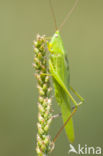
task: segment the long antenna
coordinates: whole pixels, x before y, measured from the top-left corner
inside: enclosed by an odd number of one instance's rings
[[[53,7],[52,2],[53,1],[49,0],[50,7],[52,15],[54,22],[56,30],[57,30],[57,27],[56,18]]]
[[[64,128],[70,120],[77,110],[76,106],[73,111],[64,124],[60,129],[53,140],[54,144],[61,133]]]
[[[59,28],[60,31],[64,25],[67,21],[72,13],[76,7],[79,1],[80,0],[76,0],[71,10],[69,11],[64,19],[64,20],[61,24]]]

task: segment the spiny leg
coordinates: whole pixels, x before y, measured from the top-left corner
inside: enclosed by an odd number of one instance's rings
[[[74,114],[75,114],[77,110],[76,106],[73,110],[73,111],[66,121],[65,122],[58,132],[53,140],[53,143],[55,143],[60,134],[64,128],[68,123]]]
[[[74,89],[70,86],[71,91],[80,99],[81,103],[81,105],[84,101],[83,97],[81,97],[77,91],[74,90],[76,89]]]
[[[53,78],[57,81],[57,82],[65,91],[72,101],[77,108],[80,104],[81,106],[81,102],[79,103],[76,102],[76,101],[71,94],[67,88],[64,83],[61,79],[57,73],[56,71],[55,73],[55,70],[51,62],[50,61],[50,66],[52,73]]]
[[[69,91],[67,93],[71,100],[77,108],[79,106],[82,104],[81,102],[77,103],[75,99],[73,97]]]

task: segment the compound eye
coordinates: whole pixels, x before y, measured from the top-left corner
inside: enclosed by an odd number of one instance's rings
[[[53,50],[51,42],[48,46],[48,50],[52,53],[53,53]]]

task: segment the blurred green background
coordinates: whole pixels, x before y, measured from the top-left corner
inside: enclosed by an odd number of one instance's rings
[[[35,149],[36,139],[37,105],[37,101],[38,95],[36,87],[36,81],[33,75],[34,73],[32,68],[33,56],[33,41],[36,37],[37,33],[52,36],[55,31],[53,20],[51,14],[48,0],[32,0],[28,1],[20,0],[1,0],[0,3],[0,156],[36,156]],[[81,0],[70,18],[61,31],[61,35],[63,39],[65,48],[68,53],[70,66],[71,78],[71,84],[86,100],[85,104],[81,106],[74,118],[76,138],[74,144],[76,148],[78,144],[84,145],[86,144],[89,146],[102,146],[103,144],[103,81],[103,0]],[[62,22],[67,12],[74,5],[74,0],[53,0],[53,4],[57,20],[58,25]],[[55,149],[51,155],[52,156],[68,156],[69,144],[64,131],[63,131],[61,135],[57,140]],[[52,123],[51,132],[52,136],[54,136],[63,123],[60,117]],[[53,102],[53,108],[55,108],[55,113],[60,111],[59,110],[55,102]]]

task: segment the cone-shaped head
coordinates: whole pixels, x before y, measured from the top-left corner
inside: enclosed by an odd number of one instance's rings
[[[48,45],[48,50],[53,54],[64,54],[64,49],[61,37],[59,31],[57,30],[56,32],[51,39],[51,40]]]

